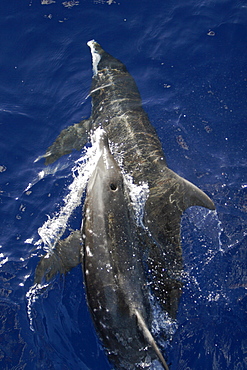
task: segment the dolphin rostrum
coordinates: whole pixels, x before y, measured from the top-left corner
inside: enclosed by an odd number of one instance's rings
[[[80,150],[90,138],[90,132],[101,126],[105,130],[110,141],[114,143],[117,152],[121,155],[124,171],[132,176],[135,184],[146,182],[149,187],[149,194],[145,207],[143,222],[147,231],[146,238],[146,247],[148,255],[148,264],[147,268],[150,273],[150,282],[153,287],[153,291],[161,305],[168,312],[171,317],[175,318],[182,287],[181,279],[182,265],[182,252],[180,244],[180,224],[181,216],[185,209],[191,206],[202,206],[214,210],[215,206],[209,197],[193,184],[179,176],[167,167],[166,161],[161,145],[154,128],[150,123],[147,115],[143,108],[139,92],[134,80],[127,70],[124,64],[103,50],[99,44],[93,40],[88,42],[92,54],[93,66],[93,77],[90,95],[92,99],[92,112],[90,118],[67,128],[62,131],[55,141],[48,149],[45,155],[47,164],[52,163],[65,154],[70,153],[73,149]]]

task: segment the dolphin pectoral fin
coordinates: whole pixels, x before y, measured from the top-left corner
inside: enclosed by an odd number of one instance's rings
[[[88,134],[90,130],[91,126],[91,120],[87,119],[73,125],[61,131],[61,132],[54,142],[47,150],[45,156],[44,154],[45,160],[45,164],[47,165],[51,164],[64,155],[71,153],[73,149],[80,151],[87,142],[88,140]]]
[[[56,253],[52,251],[52,252],[47,253],[46,255],[41,258],[35,271],[35,278],[34,280],[36,284],[41,284],[41,283],[44,277],[45,281],[49,282],[56,274],[56,273],[61,271],[62,269],[61,262],[59,258]]]
[[[69,235],[66,239],[58,241],[53,251],[48,253],[40,259],[37,267],[35,273],[35,283],[40,284],[44,277],[46,281],[50,281],[57,273],[64,274],[69,271],[74,267],[81,263],[82,259],[82,240],[80,231],[76,230]]]
[[[169,370],[169,368],[161,352],[158,347],[156,342],[146,324],[140,312],[136,309],[134,310],[137,320],[138,326],[147,342],[153,349],[156,355],[160,361],[162,365],[165,370]]]

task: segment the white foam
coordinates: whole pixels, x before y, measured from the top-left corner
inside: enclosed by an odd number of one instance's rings
[[[128,174],[124,174],[124,178],[129,191],[130,196],[135,216],[136,225],[141,226],[145,229],[145,227],[143,223],[144,210],[145,204],[149,194],[149,190],[148,183],[144,182],[138,185],[134,184],[132,176]]]
[[[28,195],[29,192],[30,194],[30,189],[41,180],[45,178],[45,177],[49,175],[53,175],[57,174],[58,171],[61,171],[67,168],[69,164],[68,163],[62,164],[58,162],[56,165],[54,165],[46,167],[38,173],[38,174],[28,185],[24,190],[23,192],[24,192]],[[46,156],[42,156],[40,158],[44,157]]]
[[[35,331],[33,326],[32,307],[33,303],[37,300],[39,296],[48,286],[48,284],[44,285],[36,284],[32,286],[26,294],[27,302],[27,313],[29,320],[29,326],[32,331]]]
[[[2,267],[5,263],[9,261],[9,258],[4,256],[4,255],[2,252],[0,255],[0,258],[4,258],[0,261],[0,267]]]

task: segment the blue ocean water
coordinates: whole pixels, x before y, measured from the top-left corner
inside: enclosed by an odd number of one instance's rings
[[[246,213],[247,209],[246,146],[247,7],[245,1],[198,1],[118,0],[42,1],[28,0],[14,1],[0,0],[1,47],[0,62],[1,83],[0,88],[0,204],[1,208],[0,255],[0,369],[70,369],[111,369],[97,339],[86,304],[80,265],[64,277],[57,277],[48,288],[36,295],[32,291],[35,267],[43,250],[37,243],[39,239],[38,230],[47,219],[58,212],[72,180],[71,169],[80,153],[74,153],[68,158],[61,158],[57,169],[45,170],[44,161],[36,159],[43,154],[62,129],[90,115],[91,103],[88,97],[92,77],[91,56],[86,42],[94,38],[110,53],[124,62],[135,79],[142,96],[144,107],[161,140],[169,167],[207,192],[216,204],[216,213],[196,207],[186,210],[182,220],[182,235],[185,285],[177,318],[177,329],[166,351],[171,370],[247,369],[247,276]],[[70,221],[69,227],[78,227],[81,221],[79,209]]]

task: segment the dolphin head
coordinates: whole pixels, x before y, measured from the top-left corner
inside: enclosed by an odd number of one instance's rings
[[[108,205],[113,202],[117,202],[117,198],[123,195],[124,191],[123,176],[120,168],[118,164],[111,153],[107,136],[106,132],[101,129],[98,131],[96,139],[98,147],[99,158],[97,162],[94,170],[89,180],[87,188],[88,199],[95,200],[97,199],[98,207],[103,201],[103,204]]]

